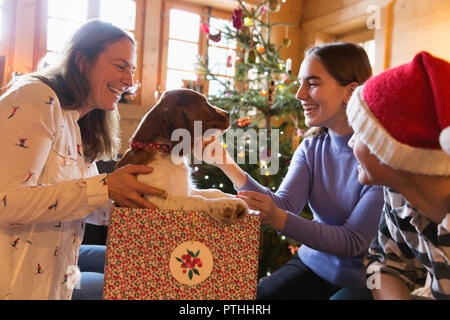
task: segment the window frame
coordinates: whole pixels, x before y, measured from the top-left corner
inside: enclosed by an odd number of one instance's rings
[[[13,71],[14,55],[15,29],[16,19],[16,15],[17,1],[13,0],[4,0],[2,8],[2,32],[4,36],[0,39],[0,55],[5,56],[5,61],[3,78],[0,81],[1,85],[3,86],[12,79],[11,69]]]
[[[37,3],[36,14],[36,24],[34,40],[35,45],[33,57],[33,69],[35,70],[40,60],[44,57],[47,52],[47,32],[48,10],[48,0],[41,0]],[[137,43],[137,66],[134,77],[134,82],[137,83],[142,84],[143,47],[144,39],[145,13],[146,4],[147,0],[133,0],[136,4],[136,11],[135,28],[132,32]],[[100,12],[100,0],[88,0],[88,9],[86,21],[92,19],[99,18]],[[139,89],[132,104],[140,104],[141,98],[141,90]]]
[[[208,23],[209,15],[219,19],[231,19],[233,12],[220,9],[217,9],[207,6],[196,5],[191,3],[186,3],[170,0],[164,1],[163,14],[163,21],[162,28],[160,70],[158,73],[157,86],[162,94],[166,89],[166,80],[168,67],[167,66],[168,56],[169,34],[170,12],[171,9],[177,9],[201,15],[200,16],[200,23]],[[198,46],[199,44],[198,54],[202,56],[206,56],[208,51],[209,42],[208,39],[203,31],[199,30],[199,35]],[[225,75],[219,75],[226,77],[233,78]]]

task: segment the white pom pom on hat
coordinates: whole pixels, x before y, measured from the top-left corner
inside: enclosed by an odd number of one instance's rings
[[[446,153],[450,155],[450,126],[446,128],[442,130],[442,131],[439,138],[440,144],[442,148]],[[450,104],[449,107],[450,109]]]

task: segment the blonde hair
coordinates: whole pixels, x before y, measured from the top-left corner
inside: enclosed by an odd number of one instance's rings
[[[63,109],[76,110],[82,106],[90,91],[89,82],[85,74],[80,71],[76,57],[80,53],[93,63],[107,46],[122,39],[128,39],[136,48],[136,43],[133,37],[121,28],[109,23],[94,18],[80,27],[66,44],[60,55],[58,60],[49,65],[40,65],[37,71],[26,76],[37,78],[52,88],[56,93]],[[94,109],[78,120],[83,144],[84,156],[87,161],[116,159],[120,146],[119,114],[117,110],[109,111]]]
[[[372,71],[369,59],[364,49],[357,44],[345,42],[332,42],[307,49],[305,53],[305,58],[309,56],[313,56],[319,60],[328,72],[341,86],[345,86],[351,83],[355,82],[361,85],[372,76]],[[329,129],[322,127],[312,127],[304,134],[304,138],[311,137],[317,137],[326,134]]]

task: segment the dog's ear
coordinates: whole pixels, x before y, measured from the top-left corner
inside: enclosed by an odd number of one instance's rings
[[[161,104],[158,103],[145,115],[138,126],[136,130],[133,134],[131,139],[142,142],[150,142],[154,141],[158,138],[166,138],[168,131],[164,129],[167,128],[166,122],[166,118],[164,108],[161,108]],[[168,137],[170,140],[170,135]]]

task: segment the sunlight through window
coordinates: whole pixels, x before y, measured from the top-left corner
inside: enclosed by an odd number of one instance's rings
[[[3,20],[3,12],[4,0],[0,0],[0,42],[3,38],[3,27],[2,29],[4,21]]]
[[[47,41],[47,51],[59,51],[62,46],[79,26],[86,21],[87,17],[88,4],[87,0],[67,0],[63,1],[57,0],[48,0]]]
[[[233,81],[236,54],[235,50],[236,46],[235,39],[231,40],[224,37],[223,36],[219,42],[208,41],[208,65],[211,73],[217,75],[217,80],[210,79],[209,84],[209,95],[217,95],[221,94],[224,87],[223,84],[228,82],[231,84]],[[215,34],[220,30],[225,31],[227,27],[232,29],[232,23],[227,20],[210,17],[210,28],[212,33]]]
[[[100,19],[106,21],[111,22],[120,27],[129,31],[133,31],[135,29],[136,9],[136,5],[135,1],[129,0],[100,0]]]
[[[168,45],[167,70],[166,81],[166,90],[181,88],[183,85],[183,80],[196,80],[197,76],[195,70],[195,65],[197,61],[199,36],[199,31],[200,15],[171,8],[170,13],[169,38]]]

